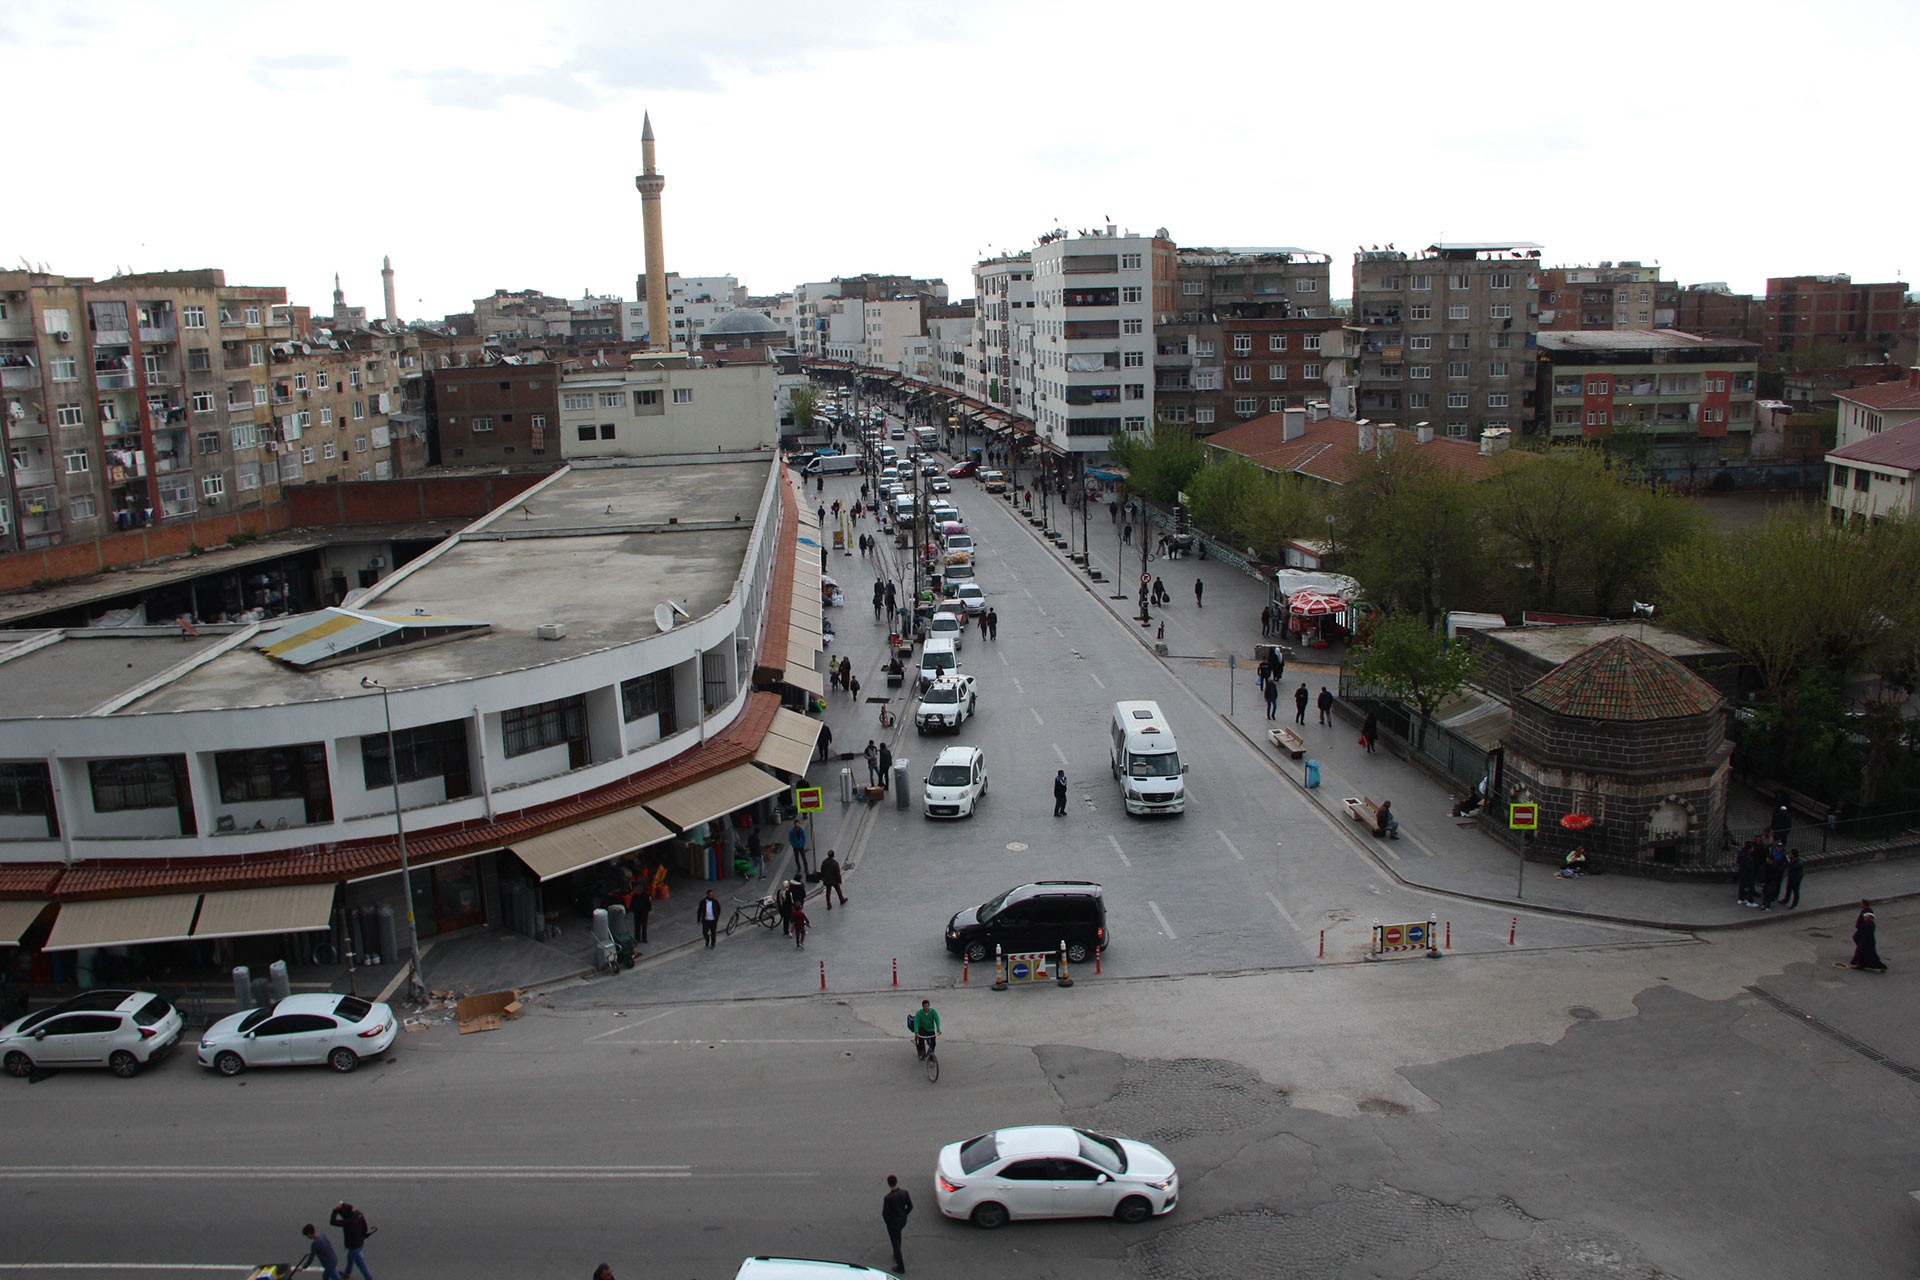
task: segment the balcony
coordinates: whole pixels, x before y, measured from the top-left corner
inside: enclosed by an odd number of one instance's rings
[[[170,343],[177,340],[177,329],[171,320],[159,325],[141,325],[138,330],[142,343]]]
[[[129,370],[96,370],[96,385],[98,390],[105,391],[130,390],[134,385],[134,376]]]
[[[1120,321],[1110,320],[1066,321],[1063,338],[1068,341],[1109,340],[1120,338]]]
[[[44,420],[29,418],[24,418],[9,424],[7,433],[10,440],[17,441],[33,438],[43,438],[49,434],[49,428]]]
[[[1120,292],[1118,288],[1082,288],[1063,290],[1061,306],[1072,308],[1085,307],[1107,307],[1118,306],[1120,302]]]
[[[0,369],[0,389],[11,390],[27,390],[39,388],[42,384],[40,369],[30,366],[9,366]]]
[[[177,372],[162,368],[150,368],[145,371],[144,378],[145,384],[151,386],[177,386],[181,382]]]
[[[1119,270],[1118,256],[1113,254],[1089,254],[1085,255],[1067,255],[1062,258],[1062,273],[1067,275],[1090,274],[1112,274]]]
[[[94,343],[95,347],[116,346],[128,346],[131,342],[132,336],[129,329],[123,328],[95,328],[94,333]]]

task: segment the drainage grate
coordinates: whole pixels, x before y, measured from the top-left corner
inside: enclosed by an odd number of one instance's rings
[[[1824,1037],[1860,1056],[1912,1081],[1920,1082],[1920,1068],[1896,1061],[1871,1046],[1758,986],[1748,986],[1747,990],[1780,1011]]]

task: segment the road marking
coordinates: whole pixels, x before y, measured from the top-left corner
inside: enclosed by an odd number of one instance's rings
[[[1244,856],[1222,830],[1216,830],[1214,834],[1221,840],[1236,859],[1244,861]]]
[[[1029,706],[1028,709],[1038,723],[1042,725],[1045,723],[1036,708]]]
[[[1289,914],[1280,900],[1273,892],[1267,892],[1267,897],[1284,922],[1297,934],[1301,932],[1298,925]]]
[[[1024,695],[1024,690],[1019,679],[1014,677],[1013,683],[1016,691]]]
[[[1050,616],[1047,611],[1043,606],[1037,606],[1036,609],[1040,616],[1046,617]]]
[[[591,1044],[622,1033],[634,1028],[681,1011],[677,1009],[668,1009],[631,1022],[624,1023],[610,1030],[589,1037],[585,1042]]]
[[[1156,902],[1150,900],[1148,904],[1163,931],[1170,940],[1177,940],[1177,936]]]
[[[1032,597],[1032,592],[1028,589],[1022,588],[1022,594],[1030,598]]]
[[[999,651],[998,655],[1003,664],[1010,666],[1010,663],[1004,651]]]
[[[1057,757],[1063,766],[1066,766],[1069,762],[1063,751],[1057,743],[1053,743],[1052,745]]]
[[[1108,840],[1116,854],[1126,866],[1131,867],[1131,861],[1121,848],[1117,839],[1109,834]]]
[[[1056,624],[1052,628],[1056,633],[1056,635],[1064,639],[1064,633]]]

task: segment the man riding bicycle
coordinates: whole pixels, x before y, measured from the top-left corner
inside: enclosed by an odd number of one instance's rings
[[[923,1061],[934,1052],[940,1027],[940,1016],[927,999],[923,999],[919,1011],[910,1014],[907,1021],[908,1029],[914,1034],[917,1057]]]

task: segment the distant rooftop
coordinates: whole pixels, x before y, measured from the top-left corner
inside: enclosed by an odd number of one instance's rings
[[[1885,430],[1831,451],[1826,455],[1829,460],[1859,465],[1879,466],[1908,471],[1920,471],[1920,418],[1900,426]]]
[[[1537,343],[1541,349],[1567,352],[1621,350],[1689,350],[1741,346],[1758,348],[1756,344],[1740,339],[1706,337],[1677,330],[1602,330],[1598,331],[1544,331],[1538,334]]]

